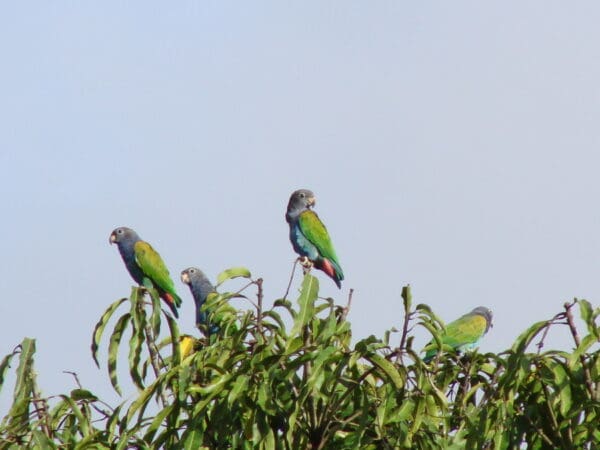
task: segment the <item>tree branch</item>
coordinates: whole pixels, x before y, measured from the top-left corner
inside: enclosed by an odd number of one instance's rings
[[[577,349],[580,345],[580,339],[572,316],[571,309],[575,304],[576,300],[571,303],[565,303],[564,305],[567,322],[573,338]],[[594,401],[596,397],[591,375],[589,368],[586,363],[583,353],[579,358],[582,365],[586,387],[591,397]]]

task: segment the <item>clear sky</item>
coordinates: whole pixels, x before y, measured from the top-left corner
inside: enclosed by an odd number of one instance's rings
[[[69,392],[74,383],[62,370],[78,371],[83,384],[111,400],[105,364],[100,372],[93,364],[89,349],[93,326],[110,302],[129,294],[132,282],[108,236],[115,226],[130,225],[162,254],[184,299],[179,324],[184,332],[193,332],[193,301],[177,276],[182,269],[195,264],[213,278],[226,267],[243,265],[264,278],[267,305],[284,293],[294,257],[283,214],[291,191],[305,186],[317,194],[316,210],[328,227],[346,275],[341,292],[321,273],[322,294],[345,304],[349,287],[356,289],[350,318],[356,340],[401,324],[401,286],[410,282],[416,302],[426,302],[447,322],[482,304],[494,310],[496,324],[482,343],[481,351],[503,351],[529,325],[557,314],[564,302],[578,296],[597,304],[599,295],[600,199],[600,5],[596,2],[231,2],[118,2],[97,4],[60,2],[4,2],[0,8],[0,184],[3,195],[0,247],[2,262],[0,317],[0,357],[9,352],[26,336],[38,338],[38,382],[45,395]],[[570,349],[566,334],[556,332],[548,337],[554,346]],[[0,395],[1,416],[12,393],[5,389]]]

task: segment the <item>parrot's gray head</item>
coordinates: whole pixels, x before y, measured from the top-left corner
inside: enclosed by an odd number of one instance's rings
[[[298,213],[315,205],[316,201],[315,197],[313,192],[307,189],[300,189],[293,192],[290,197],[287,209],[288,214]]]
[[[113,230],[109,238],[109,243],[111,244],[115,243],[119,245],[121,243],[130,242],[135,242],[141,240],[135,231],[127,227],[120,227]]]
[[[215,292],[215,288],[204,273],[199,269],[195,267],[189,267],[181,272],[181,281],[189,286],[198,308],[205,302],[207,297],[211,292]]]
[[[472,310],[471,314],[475,314],[483,316],[485,319],[487,324],[485,332],[487,333],[488,329],[493,326],[492,319],[493,319],[493,315],[492,311],[488,308],[483,306],[479,306]]]
[[[184,269],[181,273],[181,281],[188,285],[204,283],[210,283],[210,282],[204,273],[199,269],[195,267],[191,267]]]

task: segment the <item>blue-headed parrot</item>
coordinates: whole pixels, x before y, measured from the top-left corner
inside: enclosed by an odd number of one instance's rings
[[[340,288],[344,275],[329,235],[326,228],[317,215],[311,208],[315,205],[316,200],[312,191],[304,189],[294,191],[289,200],[285,219],[289,223],[290,233],[289,237],[295,252],[299,254],[304,265],[308,262],[327,274],[336,284]]]
[[[171,278],[168,270],[160,255],[154,250],[150,244],[142,240],[134,230],[126,227],[120,227],[113,230],[108,241],[112,244],[116,243],[127,269],[135,282],[144,287],[149,282],[157,291],[159,295],[167,304],[173,313],[175,317],[179,316],[176,308],[180,307],[182,301],[175,290],[174,284]]]
[[[196,326],[205,325],[207,324],[207,314],[201,310],[209,294],[217,292],[216,291],[213,285],[202,271],[195,267],[190,267],[181,271],[181,278],[182,282],[188,285],[193,297],[195,303],[196,317]]]
[[[235,316],[237,312],[235,308],[226,302],[216,307],[216,311],[210,310],[211,316],[201,309],[208,299],[210,301],[219,296],[214,286],[203,272],[199,269],[195,267],[189,267],[181,272],[181,278],[182,282],[188,285],[194,299],[196,312],[196,326],[208,336],[213,335],[220,331],[223,321],[230,317]],[[235,324],[230,330],[237,330]]]

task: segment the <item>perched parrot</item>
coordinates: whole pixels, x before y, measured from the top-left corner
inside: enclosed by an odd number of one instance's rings
[[[482,337],[488,332],[489,328],[493,326],[492,321],[492,311],[485,307],[479,306],[446,326],[445,332],[442,338],[442,344],[449,346],[458,351],[466,350],[474,348]],[[438,349],[435,341],[431,341],[424,349],[426,354],[423,360],[427,363],[432,360],[437,353]]]
[[[142,286],[149,282],[158,292],[160,297],[164,300],[172,311],[175,317],[179,316],[176,308],[180,307],[182,300],[177,294],[168,270],[160,256],[152,247],[150,244],[142,240],[134,230],[126,227],[118,227],[111,234],[109,240],[111,244],[116,243],[127,269],[135,282]]]
[[[326,228],[317,215],[311,208],[316,202],[314,194],[309,190],[301,189],[292,193],[287,207],[286,218],[290,228],[290,240],[295,252],[299,254],[302,260],[308,260],[310,264],[323,271],[334,280],[337,286],[341,289],[341,281],[345,278]]]
[[[181,272],[181,278],[182,282],[188,285],[194,299],[196,312],[196,326],[207,324],[207,315],[201,309],[210,293],[216,292],[215,288],[206,276],[200,269],[193,267],[189,267]]]
[[[194,299],[196,311],[196,326],[210,337],[221,330],[221,325],[230,321],[237,313],[236,309],[228,303],[219,304],[216,311],[211,311],[211,322],[209,322],[209,318],[206,312],[201,310],[207,300],[211,301],[214,296],[219,296],[215,288],[203,272],[199,269],[195,267],[189,267],[181,272],[181,278],[182,282],[188,285]],[[235,324],[227,328],[234,331],[238,329]],[[201,326],[205,326],[204,330]]]
[[[189,335],[185,334],[180,336],[180,346],[179,344],[180,349],[181,359],[185,359],[188,356],[194,352],[194,348],[196,345],[197,340],[193,337]]]

